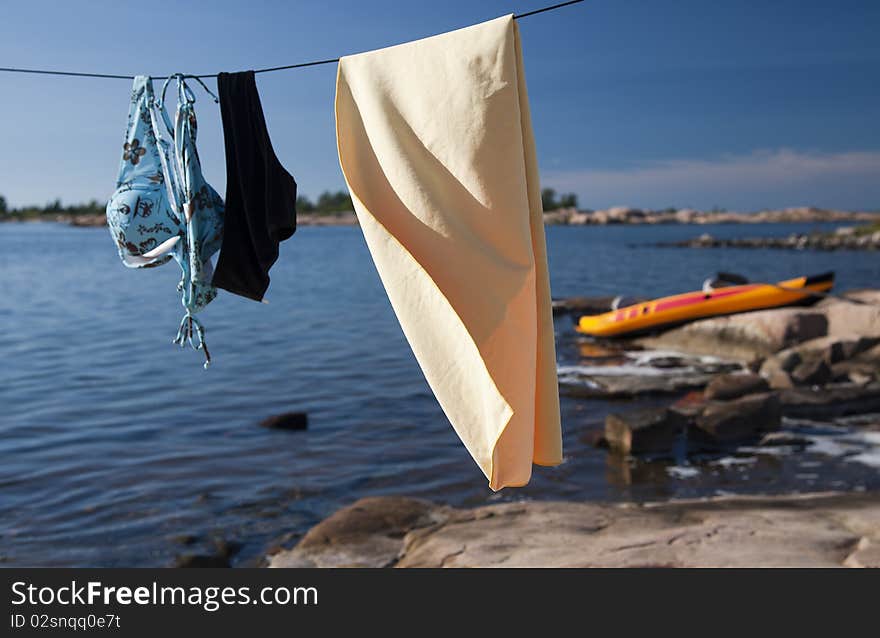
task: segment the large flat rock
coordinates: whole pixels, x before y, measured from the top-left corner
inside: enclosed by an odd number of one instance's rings
[[[829,322],[824,309],[802,308],[781,308],[757,311],[699,320],[658,334],[638,339],[636,343],[649,348],[673,349],[689,353],[711,355],[727,359],[746,361],[766,357],[774,353],[802,342],[824,336],[828,333]]]
[[[297,547],[269,558],[271,567],[328,565],[337,566],[456,567],[635,567],[658,566],[689,567],[880,567],[880,494],[870,493],[723,498],[639,505],[559,502],[536,502],[497,504],[463,511],[398,497],[362,499],[316,527]],[[334,542],[315,540],[328,537],[327,528],[332,528]],[[345,520],[351,520],[354,528],[348,533]]]

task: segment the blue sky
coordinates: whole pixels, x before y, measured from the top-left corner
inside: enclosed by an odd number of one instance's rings
[[[798,205],[880,210],[880,4],[875,0],[726,0],[588,0],[583,4],[522,20],[523,47],[543,184],[579,194],[582,206],[718,206],[743,210]],[[198,73],[239,70],[333,57],[428,36],[502,15],[552,4],[552,0],[409,0],[327,0],[323,2],[186,2],[98,0],[68,3],[31,0],[4,6],[0,30],[0,65],[131,74]],[[11,204],[42,203],[60,197],[66,202],[105,198],[113,189],[127,110],[129,81],[0,74],[0,192]],[[307,196],[344,187],[335,152],[333,113],[335,65],[258,75],[258,83],[276,151]],[[225,173],[219,111],[207,96],[199,92],[200,153],[207,178],[222,192]]]

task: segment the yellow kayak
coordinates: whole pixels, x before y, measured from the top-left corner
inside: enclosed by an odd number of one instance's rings
[[[777,284],[752,283],[685,293],[656,299],[639,303],[598,315],[581,316],[576,327],[577,332],[598,337],[610,337],[625,336],[671,326],[702,318],[797,304],[816,298],[811,292],[824,292],[833,288],[834,272],[814,276],[798,278],[782,281]]]

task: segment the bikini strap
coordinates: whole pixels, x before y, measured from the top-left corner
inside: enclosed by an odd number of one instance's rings
[[[187,343],[195,350],[202,350],[206,359],[203,367],[207,369],[211,362],[211,357],[205,341],[205,334],[206,330],[199,320],[188,310],[187,310],[180,324],[177,335],[172,342],[184,348]]]
[[[180,178],[176,169],[176,165],[169,156],[173,150],[173,143],[168,141],[174,139],[174,131],[164,105],[164,99],[160,99],[153,93],[151,80],[149,81],[151,102],[149,110],[151,126],[160,150],[160,162],[164,173],[166,190],[171,207],[175,215],[182,216],[182,204],[179,200]],[[168,79],[163,86],[162,94],[163,98]],[[163,125],[168,137],[162,131]],[[184,222],[183,216],[178,220]]]
[[[219,103],[219,99],[207,86],[202,80],[202,79],[196,76],[190,76],[194,79],[200,84],[203,88],[213,99],[215,103]]]
[[[167,159],[172,166],[175,180],[175,201],[178,212],[181,217],[184,239],[180,242],[178,260],[183,272],[177,289],[184,294],[182,300],[185,311],[176,336],[172,342],[184,348],[187,344],[195,350],[201,350],[205,356],[205,370],[210,366],[211,358],[205,340],[205,328],[193,313],[199,309],[200,302],[196,289],[197,264],[194,262],[201,257],[195,253],[192,220],[187,219],[184,207],[188,205],[187,196],[193,189],[190,181],[188,153],[194,141],[190,139],[187,127],[192,126],[193,105],[196,100],[194,93],[186,82],[186,78],[194,78],[217,100],[200,79],[180,73],[175,73],[168,77],[163,84],[160,100],[156,100],[157,109],[161,114],[172,141],[173,157]],[[178,101],[174,127],[172,126],[164,105],[168,87],[172,80],[177,82]]]
[[[194,104],[196,100],[195,95],[186,83],[186,79],[192,79],[197,81],[202,87],[213,99],[215,103],[219,103],[219,99],[198,76],[180,73],[176,73],[169,76],[164,82],[162,92],[162,101],[164,104],[167,88],[172,79],[177,80],[178,98],[180,103]]]

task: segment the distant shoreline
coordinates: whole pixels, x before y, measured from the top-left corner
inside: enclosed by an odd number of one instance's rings
[[[801,207],[766,210],[755,212],[740,212],[721,210],[704,211],[693,209],[678,209],[650,210],[618,206],[602,210],[580,210],[572,208],[549,211],[544,214],[545,224],[554,225],[628,225],[729,224],[796,223],[815,223],[880,222],[880,212],[831,210],[813,207]]]
[[[694,225],[721,224],[813,223],[880,223],[880,212],[848,211],[832,210],[809,207],[778,209],[755,212],[702,211],[691,209],[646,210],[626,207],[616,207],[603,210],[560,209],[544,212],[545,225],[587,226],[592,225]],[[51,222],[64,223],[80,227],[106,226],[105,214],[46,214],[23,218],[10,217],[0,218],[0,222]],[[352,210],[330,213],[300,213],[297,217],[297,226],[354,226],[358,224],[357,217]]]
[[[47,214],[22,218],[15,217],[0,219],[0,223],[61,223],[79,227],[101,227],[107,225],[105,214],[83,214],[79,215],[61,214]],[[354,226],[358,224],[355,212],[327,213],[318,214],[310,213],[302,213],[297,215],[297,226]]]
[[[662,242],[653,245],[659,247],[684,248],[731,248],[780,249],[803,250],[808,249],[829,251],[834,250],[880,250],[880,218],[873,223],[853,226],[842,226],[831,232],[795,233],[782,237],[717,238],[708,233],[682,241]]]

